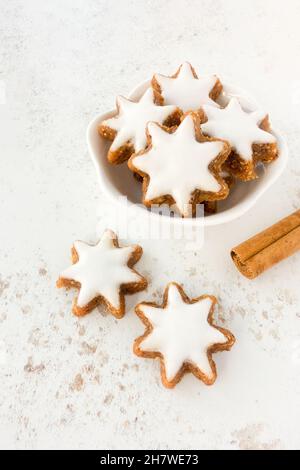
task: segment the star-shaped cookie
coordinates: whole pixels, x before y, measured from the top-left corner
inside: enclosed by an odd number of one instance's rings
[[[199,379],[208,385],[213,384],[217,376],[216,367],[211,355],[219,351],[230,350],[235,341],[234,335],[226,329],[216,326],[213,322],[213,311],[217,301],[214,296],[204,295],[193,299],[189,299],[181,286],[171,281],[164,293],[164,300],[162,305],[148,302],[139,303],[134,310],[146,327],[145,333],[134,341],[134,353],[145,358],[160,358],[162,383],[169,388],[174,387],[186,372],[191,372]]]
[[[195,205],[205,200],[215,200],[225,198],[228,194],[228,188],[226,183],[220,175],[221,167],[230,152],[230,146],[225,141],[204,138],[200,133],[199,128],[194,121],[192,114],[188,114],[183,120],[179,127],[174,131],[169,131],[156,123],[149,123],[147,128],[149,145],[146,150],[132,156],[128,163],[130,169],[143,177],[143,203],[150,208],[152,204],[161,204],[165,203],[171,205],[175,203],[180,214],[187,216],[194,212]]]
[[[117,98],[117,115],[100,123],[98,130],[100,134],[104,137],[113,141],[109,150],[107,157],[110,162],[116,164],[121,163],[129,158],[132,153],[145,149],[147,143],[146,132],[146,126],[149,121],[153,121],[172,127],[180,122],[181,113],[177,107],[173,105],[167,106],[160,106],[154,103],[153,91],[150,87],[140,99],[137,103],[121,96]]]
[[[80,316],[87,314],[99,304],[104,303],[107,308],[115,317],[120,318],[124,316],[125,312],[125,300],[124,295],[133,293],[145,289],[147,285],[146,279],[133,269],[133,265],[139,260],[142,254],[142,249],[139,245],[132,246],[120,247],[115,233],[106,229],[99,242],[95,245],[91,245],[81,241],[76,241],[72,248],[72,257],[73,265],[62,272],[57,282],[57,287],[75,287],[79,288],[79,295],[75,299],[73,306],[73,314]]]
[[[209,136],[227,140],[231,145],[233,152],[228,162],[236,160],[236,165],[231,166],[233,171],[236,168],[235,174],[243,179],[251,179],[256,176],[254,169],[257,162],[262,161],[268,162],[277,157],[277,150],[276,139],[268,130],[268,121],[266,115],[263,111],[245,112],[236,98],[232,98],[224,109],[204,105],[203,110],[205,114],[206,121],[201,126],[202,132]]]
[[[154,74],[152,81],[152,86],[159,102],[168,105],[176,105],[184,112],[199,110],[203,105],[207,104],[218,107],[219,105],[215,102],[222,90],[222,85],[218,78],[214,75],[208,76],[198,77],[193,67],[187,62],[182,64],[174,75],[169,77],[159,74]]]

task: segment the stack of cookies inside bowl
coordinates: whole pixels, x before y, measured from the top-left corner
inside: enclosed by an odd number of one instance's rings
[[[112,142],[107,154],[108,161],[113,165],[126,164],[142,185],[142,202],[147,207],[165,204],[182,217],[196,217],[200,212],[196,209],[204,203],[205,214],[217,212],[217,202],[227,198],[236,181],[246,183],[258,177],[257,169],[258,165],[270,163],[278,157],[278,147],[275,136],[272,134],[268,116],[265,111],[257,109],[253,111],[246,110],[241,102],[237,97],[227,94],[220,79],[215,75],[198,77],[193,67],[188,63],[183,63],[173,76],[154,74],[151,85],[137,101],[132,101],[121,96],[117,97],[117,110],[114,116],[101,122],[98,129],[101,136]]]

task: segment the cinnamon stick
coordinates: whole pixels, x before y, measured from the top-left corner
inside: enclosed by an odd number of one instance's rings
[[[235,264],[241,273],[249,279],[253,279],[277,263],[293,254],[300,249],[300,210],[297,211],[239,245],[231,250],[231,256]]]

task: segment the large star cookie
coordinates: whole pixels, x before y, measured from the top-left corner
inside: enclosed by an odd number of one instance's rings
[[[72,260],[74,264],[62,272],[57,282],[57,287],[75,287],[79,288],[79,295],[75,300],[73,306],[73,314],[80,316],[85,315],[101,303],[105,304],[107,308],[115,317],[120,318],[125,314],[125,300],[124,295],[137,292],[146,288],[147,283],[146,279],[136,272],[132,267],[140,258],[142,254],[142,249],[139,245],[122,247],[119,246],[117,237],[111,230],[106,230],[100,240],[96,245],[90,245],[81,241],[76,241],[72,248]]]
[[[174,387],[186,372],[191,372],[199,379],[208,385],[213,384],[217,376],[216,367],[211,355],[219,351],[230,350],[235,341],[234,335],[227,330],[216,326],[213,322],[213,314],[216,298],[209,295],[204,295],[194,299],[188,298],[181,286],[173,282],[167,286],[164,295],[163,305],[145,302],[136,305],[136,313],[145,325],[146,329],[145,333],[134,341],[134,351],[138,356],[155,359],[160,358],[162,383],[169,388]]]
[[[215,102],[222,90],[222,85],[218,78],[214,75],[201,77],[198,77],[193,67],[188,63],[186,62],[182,64],[174,75],[170,77],[159,74],[154,74],[152,81],[152,86],[159,102],[168,105],[176,105],[184,112],[199,110],[203,105],[207,104],[218,107],[219,105]]]
[[[181,113],[176,106],[159,106],[154,103],[153,92],[150,87],[140,99],[137,103],[121,96],[117,98],[117,115],[100,123],[98,130],[100,134],[104,137],[113,141],[110,147],[107,157],[110,162],[116,164],[121,163],[129,158],[132,153],[145,149],[147,143],[146,130],[146,126],[149,121],[154,121],[170,127],[179,124]]]
[[[206,135],[227,140],[232,147],[233,151],[226,163],[227,168],[235,175],[245,180],[256,178],[255,167],[258,161],[269,162],[275,159],[277,155],[277,147],[275,137],[269,131],[269,126],[268,119],[265,113],[261,111],[257,111],[249,113],[245,112],[236,98],[232,98],[226,107],[222,109],[209,106],[203,106],[206,121],[201,126],[202,132]]]
[[[226,183],[220,175],[221,167],[230,152],[230,146],[224,141],[203,138],[194,122],[193,116],[189,114],[184,119],[178,128],[174,131],[169,131],[154,123],[148,123],[149,147],[138,155],[133,155],[128,163],[130,169],[143,177],[143,203],[149,207],[154,204],[161,204],[165,203],[171,205],[175,203],[179,212],[184,216],[188,216],[194,213],[195,205],[205,200],[215,200],[225,198],[228,194],[228,188]]]

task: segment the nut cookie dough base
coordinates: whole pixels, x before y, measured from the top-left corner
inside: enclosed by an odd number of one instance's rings
[[[218,212],[218,201],[204,201],[204,215],[208,215],[207,216],[214,214]],[[230,191],[234,185],[236,181],[234,177],[233,176],[228,174],[227,176],[224,176],[224,180],[225,180]]]
[[[135,311],[138,316],[146,327],[144,334],[135,340],[133,346],[133,350],[136,355],[140,357],[154,359],[159,359],[160,363],[161,378],[163,385],[167,388],[174,388],[178,384],[185,374],[190,372],[197,378],[207,385],[212,385],[215,381],[217,377],[217,372],[215,363],[211,354],[222,351],[229,351],[235,342],[235,337],[230,331],[221,327],[217,326],[213,323],[213,314],[215,306],[218,303],[216,297],[209,295],[204,295],[191,299],[186,295],[182,287],[175,282],[173,282],[168,284],[167,288],[164,293],[163,302],[161,305],[153,302],[144,302],[135,306]],[[228,341],[222,344],[215,344],[207,349],[207,355],[212,372],[212,376],[210,378],[197,367],[190,363],[184,363],[172,381],[167,379],[163,355],[159,352],[149,351],[144,351],[140,349],[140,345],[145,338],[152,332],[153,326],[149,320],[140,309],[140,305],[147,305],[159,308],[166,308],[168,301],[167,297],[168,293],[168,288],[170,284],[176,284],[185,303],[192,304],[206,298],[210,298],[212,303],[207,320],[210,325],[224,334]]]
[[[127,266],[133,270],[140,278],[140,281],[132,283],[121,285],[119,293],[119,308],[114,307],[106,298],[100,295],[96,297],[90,302],[83,307],[79,307],[77,304],[77,297],[73,300],[72,312],[77,316],[83,316],[89,313],[99,305],[103,305],[107,310],[110,313],[119,319],[123,317],[125,313],[125,294],[133,294],[145,289],[147,286],[147,280],[138,273],[132,266],[138,262],[142,255],[143,251],[141,247],[137,245],[134,251],[128,261]],[[81,289],[81,285],[79,282],[72,280],[60,277],[56,284],[58,288],[64,287],[68,289],[73,288]],[[79,259],[78,253],[73,245],[71,252],[71,259],[73,264],[77,263]],[[116,247],[120,247],[116,238],[113,241]]]
[[[204,215],[211,215],[217,213],[217,201],[204,201]]]
[[[253,144],[252,148],[253,152],[252,160],[249,161],[245,160],[233,151],[229,156],[224,165],[224,169],[226,169],[230,174],[239,179],[243,181],[247,181],[255,179],[258,177],[255,169],[258,163],[265,163],[267,164],[275,160],[278,156],[278,151],[276,143],[270,143],[266,144]]]

